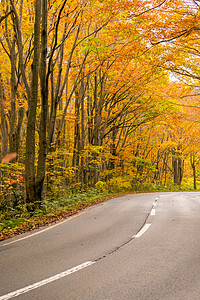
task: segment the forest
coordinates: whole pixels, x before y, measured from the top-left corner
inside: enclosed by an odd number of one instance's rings
[[[0,155],[2,159],[0,166],[0,224],[1,238],[54,221],[115,194],[135,192],[187,190],[196,190],[200,188],[200,139],[199,60],[200,2],[196,0],[97,0],[0,0]]]

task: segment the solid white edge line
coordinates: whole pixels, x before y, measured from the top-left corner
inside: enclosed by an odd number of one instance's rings
[[[69,275],[96,263],[93,261],[89,261],[75,267],[60,273],[48,278],[41,281],[28,286],[15,291],[7,294],[0,297],[0,300],[5,300],[13,298],[25,293],[26,293],[32,290],[40,287],[54,281]]]
[[[48,228],[42,229],[34,233],[28,233],[28,235],[24,237],[22,237],[18,236],[14,241],[9,242],[2,245],[0,245],[0,247],[2,247],[15,243],[19,242],[32,237],[36,235],[40,234],[51,229],[71,220],[87,212],[88,210],[89,209],[85,210],[84,211],[72,216],[65,219],[53,225],[50,224]]]
[[[46,228],[38,231],[39,232],[34,233],[30,233],[26,236],[24,237],[20,237],[19,235],[18,239],[16,239],[13,241],[6,243],[2,245],[0,245],[0,247],[2,247],[15,243],[19,242],[32,237],[39,234],[49,230],[71,220],[72,219],[77,217],[83,214],[89,210],[87,208],[86,210],[77,214],[67,218],[67,219],[61,221],[53,225],[50,224],[49,227]],[[153,207],[157,205],[157,203],[156,203],[159,198],[157,197],[153,203]]]
[[[134,234],[133,238],[138,238],[142,236],[149,228],[151,225],[152,224],[145,224],[143,228],[135,235]]]

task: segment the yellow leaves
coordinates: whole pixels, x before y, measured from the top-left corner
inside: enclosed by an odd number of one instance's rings
[[[164,142],[159,146],[159,150],[167,152],[165,151],[173,151],[171,150],[176,149],[177,145],[177,142],[176,141],[168,140]]]
[[[103,181],[99,181],[95,184],[95,188],[101,191],[101,192],[106,190],[107,188],[107,186],[105,182]]]
[[[192,59],[186,55],[194,45],[194,41],[185,36],[172,43],[159,45],[151,48],[151,43],[170,38],[197,25],[198,20],[193,18],[188,7],[181,7],[182,1],[166,1],[166,4],[137,17],[135,16],[153,6],[158,6],[161,1],[123,0],[104,0],[96,1],[68,0],[61,16],[58,32],[55,31],[57,22],[58,13],[62,3],[58,0],[48,3],[48,56],[52,50],[56,33],[57,43],[50,71],[49,86],[49,116],[55,107],[54,98],[58,92],[60,108],[57,112],[54,133],[55,143],[51,146],[57,150],[48,154],[47,159],[48,170],[46,174],[48,180],[55,178],[58,190],[64,188],[65,180],[71,183],[73,179],[79,172],[80,160],[85,163],[90,172],[104,167],[108,167],[110,162],[115,166],[115,171],[107,170],[103,176],[116,176],[116,172],[121,171],[123,166],[125,172],[139,176],[139,180],[148,180],[144,177],[155,172],[156,157],[159,150],[161,154],[177,149],[177,144],[184,141],[185,136],[189,142],[198,143],[193,137],[200,132],[190,130],[185,118],[192,115],[181,107],[180,99],[185,92],[180,84],[173,83],[168,79],[169,75],[163,69],[181,68],[183,64],[198,75],[198,62],[195,56],[198,51],[192,50]],[[31,78],[32,45],[31,38],[34,22],[34,1],[25,0],[22,17],[22,34],[26,67],[25,72],[29,81]],[[4,66],[2,74],[4,80],[3,85],[7,100],[4,104],[4,109],[9,111],[11,99],[10,62],[1,44],[0,64]],[[22,78],[17,54],[16,59],[16,75],[18,80],[16,102],[17,108],[22,107],[27,108],[27,97]],[[99,119],[100,124],[98,130],[103,137],[101,142],[107,145],[102,147],[89,144],[94,143],[96,126],[95,113]],[[3,28],[3,33],[12,40],[15,33],[13,29],[12,20],[9,16],[8,32]],[[75,117],[75,89],[78,90],[80,98],[79,117]],[[119,177],[109,184],[122,186],[126,189],[131,188]],[[40,99],[37,111],[37,129],[39,128],[41,108]],[[66,115],[64,115],[64,108],[72,91],[73,91]],[[74,128],[75,124],[80,128],[80,138]],[[61,135],[59,130],[62,120],[65,121]],[[77,164],[73,160],[73,152],[78,155]],[[38,133],[36,129],[36,152],[38,149]],[[118,147],[116,155],[112,155],[114,146]],[[16,2],[16,6],[18,13],[20,3]],[[195,45],[198,49],[199,43],[196,38]],[[99,182],[99,188],[104,189],[103,184]],[[76,132],[78,141],[73,141]],[[189,49],[184,48],[186,40]],[[115,137],[114,126],[118,129]],[[88,53],[85,63],[83,57]],[[85,122],[82,129],[81,119]],[[57,142],[58,132],[61,138]],[[132,156],[138,158],[133,161]],[[194,37],[195,33],[189,33]],[[16,54],[18,50],[16,42]],[[66,83],[62,91],[62,85]]]

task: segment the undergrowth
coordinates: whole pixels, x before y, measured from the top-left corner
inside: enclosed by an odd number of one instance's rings
[[[141,192],[171,191],[176,191],[180,190],[180,187],[172,185],[167,187],[163,185],[155,185],[151,183],[134,183],[128,178],[119,177],[109,180],[108,182],[100,181],[94,186],[96,187],[86,190],[73,191],[68,189],[61,195],[59,197],[47,196],[40,209],[35,210],[34,214],[30,215],[24,202],[22,197],[19,197],[17,202],[16,198],[5,200],[0,202],[0,240],[43,226],[60,220],[78,212],[84,208],[101,202],[107,199],[118,196],[123,194]]]

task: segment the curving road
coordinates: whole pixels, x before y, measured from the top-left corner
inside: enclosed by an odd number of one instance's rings
[[[113,199],[83,211],[79,214],[60,223],[7,240],[0,243],[0,299],[55,300],[59,299],[92,300],[185,300],[200,300],[200,192],[180,192],[178,193],[154,193],[129,195]]]

